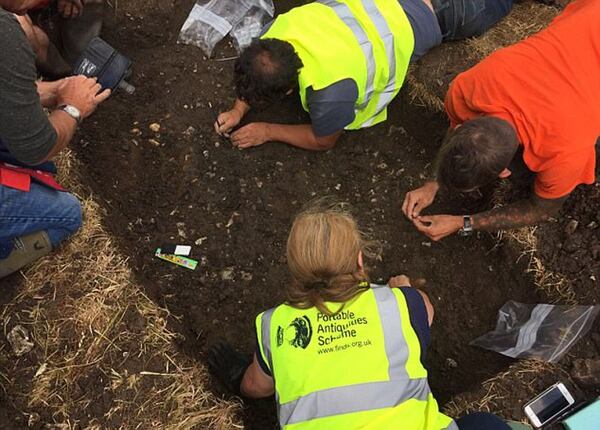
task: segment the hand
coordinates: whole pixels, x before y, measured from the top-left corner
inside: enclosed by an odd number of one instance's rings
[[[418,230],[426,235],[434,241],[438,241],[449,235],[458,232],[463,226],[463,216],[443,215],[437,215],[433,216],[418,216],[412,220]]]
[[[269,140],[268,133],[268,123],[251,123],[239,129],[231,135],[231,139],[234,146],[243,149],[261,145]]]
[[[77,18],[82,14],[84,5],[82,0],[58,0],[57,6],[60,14],[64,18]]]
[[[220,113],[214,125],[216,133],[222,136],[229,137],[229,134],[233,128],[235,128],[240,122],[243,116],[243,115],[240,111],[236,109],[231,110],[226,112]]]
[[[242,380],[247,369],[252,362],[252,357],[248,356],[237,351],[229,344],[224,342],[220,342],[212,347],[208,354],[208,361],[209,369],[214,376],[233,394],[240,395],[240,388]]]
[[[57,90],[57,105],[73,105],[79,110],[83,119],[88,117],[94,112],[98,105],[107,99],[112,92],[108,89],[101,92],[101,85],[97,83],[96,78],[88,78],[82,75],[78,76],[70,77],[62,80]]]
[[[421,211],[432,204],[439,189],[438,182],[432,181],[415,190],[411,191],[406,194],[405,199],[402,206],[402,210],[407,217],[411,220],[419,216]]]
[[[410,280],[407,276],[403,275],[398,275],[389,279],[388,284],[389,287],[392,288],[411,287],[412,286]]]

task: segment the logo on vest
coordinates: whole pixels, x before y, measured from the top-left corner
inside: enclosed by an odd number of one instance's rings
[[[372,345],[371,339],[365,337],[365,333],[361,332],[361,327],[365,327],[368,323],[367,317],[357,315],[352,311],[341,311],[333,315],[317,314],[317,342],[319,347],[326,347],[318,350],[320,354],[343,351],[349,348],[359,348],[368,347]]]
[[[313,333],[312,326],[308,317],[305,314],[304,316],[296,318],[291,322],[287,328],[284,328],[278,325],[277,334],[277,347],[281,347],[286,342],[293,347],[298,348],[306,349],[311,341]]]

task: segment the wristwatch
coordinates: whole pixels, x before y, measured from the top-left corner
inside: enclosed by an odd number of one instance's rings
[[[58,110],[61,110],[66,113],[70,116],[77,121],[77,124],[80,124],[82,120],[80,110],[74,106],[72,105],[62,105],[58,107]]]
[[[463,227],[458,231],[458,235],[461,236],[466,237],[472,235],[474,230],[470,215],[467,215],[463,216]]]

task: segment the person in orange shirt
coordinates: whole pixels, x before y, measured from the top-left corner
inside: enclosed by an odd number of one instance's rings
[[[457,232],[467,235],[474,230],[494,231],[536,224],[558,214],[568,195],[580,184],[591,184],[595,182],[596,144],[600,130],[600,0],[575,0],[543,31],[515,45],[498,51],[468,71],[459,75],[450,86],[445,103],[451,126],[436,160],[436,180],[425,183],[422,187],[407,193],[401,209],[420,231],[436,241]],[[466,193],[491,183],[498,178],[507,178],[515,172],[519,162],[535,175],[533,190],[530,198],[474,215],[421,215],[423,210],[433,203],[439,188]]]

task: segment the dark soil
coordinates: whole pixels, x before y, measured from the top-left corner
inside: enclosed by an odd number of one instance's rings
[[[577,301],[583,304],[600,304],[600,184],[589,186],[580,186],[566,203],[561,218],[555,223],[547,224],[541,227],[539,236],[541,240],[540,247],[540,253],[546,266],[550,269],[563,274],[572,281],[572,285],[577,297]]]
[[[140,282],[153,298],[181,318],[179,328],[185,338],[182,348],[201,361],[208,346],[224,338],[250,353],[254,347],[254,318],[258,313],[281,302],[288,277],[283,249],[292,218],[305,203],[318,196],[332,195],[353,205],[357,219],[370,235],[383,244],[379,258],[369,262],[374,280],[385,280],[398,272],[425,279],[438,313],[428,358],[432,386],[442,403],[453,395],[468,390],[503,369],[510,362],[501,356],[469,347],[467,343],[493,326],[498,308],[509,298],[533,303],[537,298],[518,268],[509,264],[488,236],[468,239],[452,238],[437,244],[418,234],[398,209],[405,192],[420,184],[446,127],[445,119],[406,108],[402,99],[395,103],[385,124],[345,136],[335,150],[325,153],[311,153],[275,143],[240,152],[211,130],[217,112],[232,104],[231,63],[205,59],[197,48],[175,45],[178,30],[189,8],[166,9],[109,24],[104,36],[135,61],[135,96],[115,95],[84,128],[81,141],[73,146],[84,164],[91,189],[104,204],[108,225],[131,258]],[[194,273],[153,258],[154,249],[166,243],[195,244],[192,256],[203,263]],[[285,107],[249,118],[298,123],[305,118],[292,96]],[[247,424],[251,427],[275,426],[270,400],[248,408]],[[225,43],[215,51],[218,59],[235,54]],[[446,209],[460,214],[468,208],[446,204]],[[160,133],[151,132],[149,124],[160,123]],[[404,127],[415,129],[413,137]]]
[[[447,125],[444,118],[411,107],[404,93],[393,103],[386,123],[363,131],[346,134],[334,150],[324,153],[311,153],[273,142],[244,152],[233,149],[228,141],[215,135],[212,126],[218,111],[228,108],[234,98],[231,82],[233,61],[206,60],[198,48],[175,44],[178,32],[194,0],[180,0],[136,9],[134,0],[109,18],[103,37],[134,61],[134,96],[115,94],[85,125],[72,147],[83,164],[87,185],[105,210],[106,222],[123,252],[130,256],[138,280],[152,298],[172,312],[174,327],[183,335],[182,350],[203,363],[206,350],[217,340],[228,340],[246,352],[254,351],[254,317],[260,312],[281,302],[288,277],[285,259],[285,243],[291,221],[304,204],[316,197],[329,195],[352,204],[357,219],[370,236],[381,243],[381,253],[368,262],[373,279],[385,281],[395,273],[428,280],[425,288],[437,310],[427,362],[432,388],[442,404],[454,395],[479,388],[481,382],[497,374],[513,362],[505,357],[469,346],[470,341],[494,327],[497,310],[508,300],[543,302],[524,272],[488,234],[463,239],[456,236],[435,244],[417,232],[402,215],[399,207],[406,192],[422,183]],[[154,251],[163,244],[193,244],[192,257],[202,262],[196,272],[180,268],[155,258]],[[248,402],[245,419],[248,428],[276,428],[273,401]],[[298,123],[306,118],[292,96],[284,106],[270,112],[254,113],[248,119]],[[486,203],[480,200],[441,201],[432,211],[442,210],[459,214],[481,209]],[[599,210],[591,211],[584,198],[571,200],[568,207],[581,216],[580,234]],[[599,270],[597,254],[592,261],[586,252],[576,263],[590,272],[580,276],[584,280]],[[236,55],[231,46],[224,42],[214,51],[217,59]],[[598,243],[598,230],[589,229],[596,237],[581,239],[592,253]],[[562,264],[566,245],[545,257]],[[280,12],[295,2],[278,1]],[[148,127],[155,122],[161,125],[158,134]],[[0,403],[0,421],[5,408]]]

